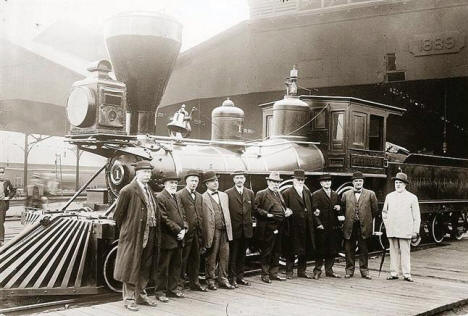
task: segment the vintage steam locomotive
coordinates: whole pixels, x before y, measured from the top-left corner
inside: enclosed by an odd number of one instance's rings
[[[103,200],[108,206],[102,213],[86,209],[67,211],[65,206],[60,214],[29,214],[27,229],[0,250],[0,296],[17,295],[83,294],[96,293],[106,286],[117,291],[118,286],[112,278],[113,259],[116,251],[118,232],[110,216],[120,189],[132,179],[135,173],[132,164],[139,160],[148,160],[155,166],[151,184],[157,191],[163,172],[174,171],[182,177],[189,169],[216,171],[220,176],[221,190],[232,185],[231,172],[239,169],[247,171],[249,185],[255,192],[265,187],[265,177],[272,170],[280,171],[286,180],[280,185],[284,189],[291,185],[291,176],[294,169],[303,168],[308,176],[306,184],[312,190],[318,187],[317,177],[326,172],[332,174],[334,189],[341,193],[350,188],[351,174],[358,169],[366,175],[366,186],[375,190],[380,201],[392,190],[391,177],[401,169],[411,178],[410,190],[420,198],[423,221],[423,238],[428,237],[439,243],[446,237],[460,238],[467,231],[468,191],[468,160],[410,153],[403,148],[386,142],[387,118],[391,115],[404,115],[404,109],[357,98],[329,96],[297,96],[297,70],[293,69],[287,81],[287,90],[284,99],[259,105],[263,112],[263,139],[254,141],[246,139],[243,134],[244,111],[228,99],[212,111],[211,140],[188,139],[190,114],[182,107],[168,124],[170,136],[153,136],[155,115],[180,47],[181,25],[169,17],[159,14],[138,12],[118,15],[109,20],[106,31],[106,42],[111,62],[102,60],[89,67],[90,76],[74,84],[67,105],[68,118],[72,126],[68,140],[83,150],[106,157],[109,162],[99,170],[106,172],[107,188]],[[384,226],[378,218],[375,224],[376,239],[385,247]],[[117,79],[111,77],[112,68]]]

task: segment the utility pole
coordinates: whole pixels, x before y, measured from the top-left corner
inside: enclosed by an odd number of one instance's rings
[[[23,189],[25,193],[27,193],[28,173],[28,162],[29,154],[32,148],[38,143],[51,137],[53,136],[41,136],[43,135],[36,136],[32,134],[25,133],[24,142],[24,147],[19,146],[24,152],[24,159],[23,166],[24,170],[23,177]],[[34,140],[31,142],[29,142],[29,136],[31,136]]]

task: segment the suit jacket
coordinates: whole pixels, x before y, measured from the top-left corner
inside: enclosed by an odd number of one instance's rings
[[[211,198],[208,191],[205,191],[202,195],[206,207],[204,207],[203,224],[204,229],[203,230],[205,243],[204,247],[208,249],[211,248],[215,232],[215,216]],[[218,194],[220,202],[220,206],[222,210],[228,238],[229,242],[233,239],[231,222],[230,218],[229,207],[229,202],[227,194],[221,191],[218,191]]]
[[[252,211],[254,207],[255,200],[254,199],[255,195],[253,191],[245,187],[244,186],[242,197],[234,186],[224,192],[228,195],[229,203],[229,208],[232,228],[233,234],[233,239],[237,239],[243,237],[247,238],[251,238],[253,234],[252,219]]]
[[[8,179],[4,179],[3,181],[4,195],[10,199],[13,198],[16,193],[16,190]],[[6,207],[5,211],[7,211],[9,208],[9,200],[7,200],[6,202],[5,200]],[[2,181],[1,179],[0,181]]]
[[[337,230],[339,225],[338,216],[339,214],[333,209],[335,205],[341,205],[337,194],[335,191],[331,191],[330,198],[323,189],[319,189],[312,194],[312,208],[314,212],[317,209],[321,210],[319,216],[315,217],[317,226],[322,225],[324,226],[324,231],[328,232]]]
[[[306,238],[310,241],[313,249],[315,249],[315,219],[313,213],[310,191],[305,186],[303,190],[303,197],[300,196],[294,187],[290,187],[282,193],[286,206],[292,210],[293,214],[285,220],[289,221],[290,237],[291,246],[295,254],[305,254],[306,250]],[[309,232],[308,236],[305,234]]]
[[[144,236],[148,229],[146,225],[147,219],[147,202],[144,192],[136,180],[134,180],[121,189],[113,216],[116,224],[120,229],[118,247],[114,271],[114,278],[120,281],[135,284],[139,281],[141,262],[141,258],[143,250]],[[156,251],[155,256],[158,257],[161,221],[160,215],[151,188],[149,188],[152,201],[155,209],[156,227]],[[150,279],[156,277],[157,269],[157,260],[154,261],[151,271]]]
[[[184,239],[186,239],[192,236],[197,232],[198,238],[202,240],[201,244],[204,245],[203,238],[203,210],[204,206],[203,199],[202,195],[198,192],[195,191],[195,201],[191,196],[191,195],[186,188],[180,190],[175,194],[180,198],[182,209],[183,209],[188,226],[188,230]]]
[[[344,193],[341,200],[345,215],[345,220],[343,228],[344,239],[350,239],[353,227],[356,206],[359,208],[359,215],[361,230],[361,234],[364,239],[368,238],[371,236],[373,228],[372,227],[373,219],[376,215],[378,211],[378,202],[374,191],[365,189],[363,188],[358,202],[357,201],[353,190],[349,190]]]
[[[177,236],[182,229],[187,229],[188,227],[182,207],[182,203],[176,194],[176,201],[165,188],[164,190],[157,194],[158,205],[161,215],[161,249],[172,249],[183,246],[183,240],[178,242]]]
[[[257,220],[257,224],[255,232],[255,236],[256,240],[260,241],[264,241],[270,234],[270,232],[281,228],[282,223],[284,220],[284,214],[285,208],[275,195],[270,189],[267,188],[257,192],[255,199],[255,204],[254,209]],[[269,214],[273,214],[273,217],[269,218],[266,216]]]

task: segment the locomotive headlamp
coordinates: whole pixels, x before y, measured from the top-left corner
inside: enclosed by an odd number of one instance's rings
[[[89,88],[85,87],[75,87],[72,91],[68,99],[67,104],[67,116],[69,121],[73,126],[80,127],[84,127],[91,126],[95,121],[95,112],[96,114],[95,105],[95,98],[93,92]]]

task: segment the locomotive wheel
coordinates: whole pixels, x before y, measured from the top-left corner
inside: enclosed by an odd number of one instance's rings
[[[108,253],[105,259],[103,267],[103,274],[106,284],[109,288],[110,289],[115,292],[120,293],[122,292],[122,283],[118,281],[113,278],[113,274],[115,263],[118,246],[117,245],[111,249]]]
[[[389,249],[389,241],[386,235],[386,231],[385,226],[383,221],[382,221],[379,227],[379,232],[381,233],[379,236],[379,243],[381,247],[381,249]]]
[[[467,225],[466,218],[467,214],[466,213],[458,212],[453,212],[451,215],[451,228],[452,226],[451,236],[453,239],[460,240],[462,239],[464,234],[466,233],[468,228]]]
[[[444,240],[446,232],[446,224],[444,220],[444,214],[435,214],[432,221],[431,230],[432,237],[435,243],[440,243]]]

